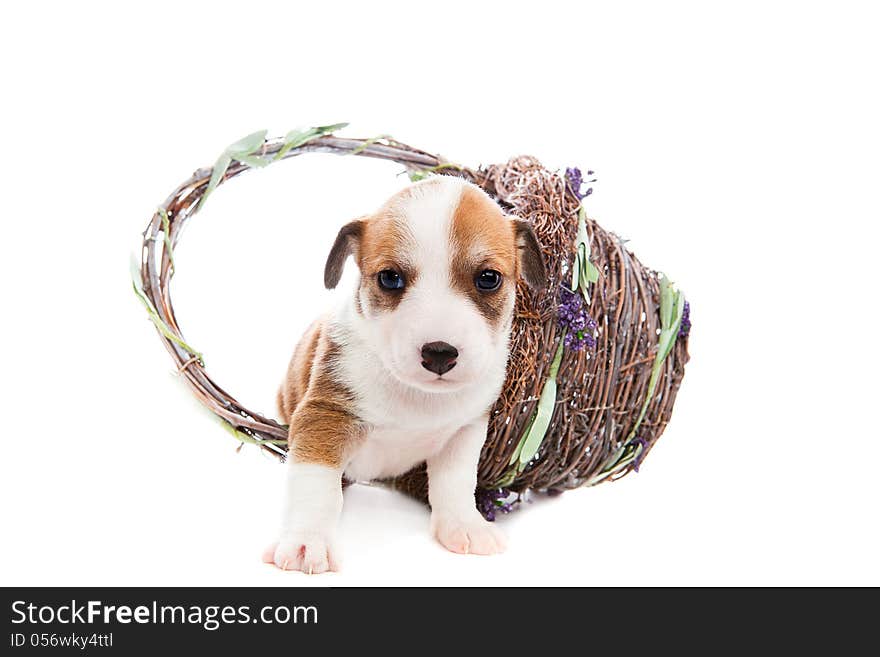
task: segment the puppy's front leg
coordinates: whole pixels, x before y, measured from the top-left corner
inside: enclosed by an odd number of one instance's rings
[[[314,574],[337,569],[335,549],[335,532],[343,501],[342,490],[343,456],[354,432],[350,417],[328,411],[326,405],[312,404],[307,400],[300,405],[292,419],[290,429],[291,443],[288,469],[287,492],[281,535],[278,543],[269,548],[264,555],[264,561],[272,563],[285,570],[299,570],[305,573]]]
[[[288,469],[287,494],[279,542],[269,548],[264,555],[264,561],[274,564],[284,570],[299,570],[310,575],[337,569],[334,541],[336,526],[343,502],[341,484],[342,470],[315,463],[290,461]]]
[[[484,519],[476,508],[474,495],[477,481],[477,469],[481,449],[487,434],[487,419],[483,418],[462,428],[453,436],[439,453],[427,461],[429,481],[429,501],[432,507],[431,522],[432,532],[439,542],[451,551],[463,554],[495,554],[503,551],[507,545],[503,532]]]

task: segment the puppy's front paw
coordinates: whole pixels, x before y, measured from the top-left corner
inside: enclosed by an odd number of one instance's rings
[[[263,561],[274,565],[283,570],[297,570],[307,574],[318,574],[330,571],[338,571],[338,566],[332,541],[324,537],[316,535],[303,535],[283,538],[277,543],[270,546],[263,554]]]
[[[433,534],[440,543],[450,551],[461,554],[471,554],[488,555],[500,553],[506,549],[507,541],[505,534],[491,523],[478,516],[474,518],[463,519],[452,517],[439,516],[434,514],[431,520]]]

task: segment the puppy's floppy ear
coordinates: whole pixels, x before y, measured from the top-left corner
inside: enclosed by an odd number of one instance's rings
[[[530,223],[523,220],[513,219],[518,254],[522,276],[526,283],[534,290],[543,290],[547,284],[546,268],[541,249]]]
[[[365,222],[359,219],[350,222],[341,228],[331,249],[325,265],[324,282],[326,288],[331,289],[335,288],[341,277],[346,259],[358,248],[363,232]]]

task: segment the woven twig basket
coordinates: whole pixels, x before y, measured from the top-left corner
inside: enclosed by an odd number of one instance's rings
[[[561,350],[556,393],[549,425],[537,451],[520,468],[512,467],[522,438],[533,418],[563,331],[557,319],[561,287],[569,286],[581,199],[566,177],[548,170],[532,157],[517,157],[504,164],[473,170],[383,136],[378,139],[343,139],[327,133],[336,126],[289,134],[285,139],[265,140],[263,132],[239,151],[232,150],[213,167],[200,169],[173,191],[155,213],[145,231],[140,266],[135,275],[135,289],[150,314],[164,344],[192,392],[243,442],[253,443],[282,460],[287,450],[287,428],[273,419],[248,409],[208,376],[201,355],[187,344],[175,316],[169,287],[174,270],[173,252],[184,224],[196,212],[213,187],[267,162],[316,152],[391,160],[404,166],[414,179],[428,175],[452,175],[466,178],[489,192],[508,213],[530,221],[542,248],[549,275],[549,286],[538,294],[519,284],[506,385],[492,412],[488,435],[479,463],[478,482],[482,489],[536,490],[552,492],[619,478],[636,468],[666,428],[688,359],[686,331],[677,332],[668,357],[657,363],[658,337],[661,332],[661,275],[643,266],[618,237],[586,217],[584,224],[589,240],[589,258],[599,273],[585,308],[595,323],[593,349]],[[408,493],[424,498],[427,489],[424,468],[418,468],[391,483]],[[652,396],[648,394],[654,369],[658,376]]]

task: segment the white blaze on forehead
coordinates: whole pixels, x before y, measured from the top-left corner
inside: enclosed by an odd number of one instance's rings
[[[452,254],[450,244],[452,219],[459,202],[465,182],[461,179],[449,177],[436,177],[421,182],[413,186],[405,197],[400,199],[395,208],[406,227],[412,252],[410,256],[418,272],[419,286],[427,285],[432,287],[439,284],[449,287],[449,273]]]
[[[461,245],[456,240],[460,230],[458,216],[471,183],[455,177],[437,176],[404,189],[389,200],[376,215],[377,226],[389,230],[375,232],[370,246],[380,252],[382,246],[387,253],[375,258],[374,269],[398,265],[409,278],[405,283],[405,291],[388,311],[364,315],[365,322],[358,332],[366,336],[384,368],[409,389],[433,393],[438,391],[438,376],[423,366],[422,349],[428,343],[441,341],[452,345],[457,351],[456,365],[441,377],[444,395],[474,384],[484,377],[502,380],[506,358],[507,332],[494,330],[472,298],[470,286],[461,284],[462,275],[455,263],[461,256]],[[482,230],[482,213],[475,213],[469,225],[468,246]],[[490,361],[498,366],[489,372]]]

